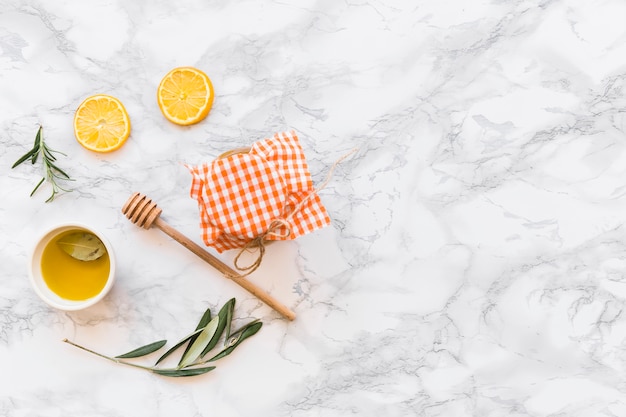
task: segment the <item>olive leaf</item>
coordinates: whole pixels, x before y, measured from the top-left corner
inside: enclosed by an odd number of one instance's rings
[[[186,336],[177,343],[166,352],[155,362],[155,366],[157,365],[179,348],[186,343],[189,342],[183,354],[185,356],[201,332],[207,325],[211,321],[212,317],[210,306],[204,313],[199,322],[194,332]],[[213,339],[219,338],[220,335],[225,325],[222,317],[221,317],[215,334],[209,343],[209,345],[213,343]],[[234,299],[229,301],[234,303]],[[217,340],[215,342],[216,345]]]
[[[179,348],[184,344],[192,339],[192,337],[194,341],[196,336],[201,332],[205,328],[202,328],[198,329],[192,333],[186,336],[167,351],[155,362],[155,366],[157,365]],[[188,350],[188,348],[185,352],[185,354]]]
[[[181,359],[178,368],[183,368],[190,365],[197,359],[216,333],[220,320],[219,316],[212,319],[197,337],[185,355]]]
[[[121,355],[115,356],[115,358],[134,358],[144,356],[148,354],[152,353],[158,350],[166,344],[167,340],[159,340],[161,341],[154,342],[143,346]]]
[[[221,336],[226,328],[226,340],[230,335],[230,329],[235,303],[235,298],[231,298],[227,303],[225,303],[218,313],[219,320],[219,324],[214,335],[200,355],[200,357],[203,357],[216,346]]]
[[[211,371],[215,369],[215,366],[208,367],[195,368],[179,369],[152,369],[152,372],[159,375],[171,377],[186,377],[200,375]]]
[[[83,261],[90,261],[98,259],[106,253],[106,248],[100,239],[92,233],[81,231],[68,234],[59,239],[57,243],[61,248],[65,252],[74,258]]]
[[[211,321],[212,317],[211,311],[210,308],[207,308],[196,327],[196,331],[197,330],[204,328]]]
[[[251,336],[255,334],[259,331],[262,326],[262,322],[254,321],[243,327],[236,335],[232,337],[228,340],[227,347],[206,362],[210,362],[215,361],[224,357],[228,355],[241,343],[246,339]]]
[[[260,319],[256,319],[252,321],[243,326],[239,329],[235,331],[229,336],[231,339],[231,341],[233,337],[241,333],[249,327],[250,327],[254,324],[260,322]],[[229,341],[225,341],[225,346],[228,342]]]
[[[204,313],[197,325],[196,327],[196,331],[200,330],[207,326],[210,321],[211,321],[212,317],[210,306]],[[183,357],[188,352],[191,346],[197,338],[199,334],[196,334],[191,336],[189,343],[183,353]]]
[[[234,310],[235,304],[235,298],[232,298],[225,304],[222,310],[226,310],[225,311],[224,313],[226,322],[225,335],[225,339],[224,343],[226,343],[226,339],[230,338],[231,327]]]

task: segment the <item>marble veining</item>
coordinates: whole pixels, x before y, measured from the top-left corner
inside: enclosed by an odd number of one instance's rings
[[[0,239],[0,415],[5,416],[386,416],[577,417],[626,415],[626,243],[626,26],[626,2],[615,0],[597,2],[548,0],[467,2],[456,0],[397,1],[211,2],[192,0],[163,2],[0,0]],[[334,169],[332,180],[319,194],[332,219],[331,226],[294,240],[272,244],[253,280],[296,312],[296,321],[289,322],[157,230],[139,230],[124,218],[120,208],[135,190],[150,196],[163,208],[163,219],[199,243],[197,206],[189,196],[190,177],[183,164],[199,164],[227,151],[289,128],[298,132],[315,182],[321,183],[335,161],[354,147],[358,151]],[[108,297],[82,312],[58,312],[41,303],[29,285],[26,264],[37,237],[50,226],[67,220],[96,225],[111,240],[118,258],[118,281]],[[265,327],[207,375],[190,379],[168,379],[106,361],[61,343],[65,337],[111,356],[164,337],[173,342],[188,333],[208,306],[216,308],[236,296],[236,325],[260,317]],[[211,76],[217,96],[208,118],[196,126],[175,127],[160,114],[155,96],[159,81],[172,67],[194,65]],[[119,151],[100,155],[83,149],[73,138],[72,116],[83,98],[96,93],[113,94],[125,104],[132,122],[131,138]],[[57,162],[74,178],[71,191],[46,204],[49,187],[28,196],[40,177],[39,166],[10,167],[31,145],[39,124],[50,146],[68,155]],[[219,255],[227,262],[234,260],[232,251]]]

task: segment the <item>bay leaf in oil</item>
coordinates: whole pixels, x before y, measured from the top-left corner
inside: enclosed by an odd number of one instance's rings
[[[91,261],[101,258],[106,252],[106,248],[100,239],[92,233],[80,231],[68,234],[59,239],[57,243],[61,248],[65,252],[74,258],[83,261]]]

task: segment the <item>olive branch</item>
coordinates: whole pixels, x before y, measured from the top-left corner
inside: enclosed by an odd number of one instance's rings
[[[257,333],[263,325],[259,320],[254,320],[235,331],[231,332],[231,323],[236,299],[232,298],[221,308],[217,316],[212,317],[210,308],[205,311],[197,326],[195,331],[186,336],[159,357],[153,366],[139,364],[126,360],[145,356],[157,351],[167,344],[167,340],[160,340],[140,347],[123,354],[113,357],[102,354],[65,339],[63,341],[78,348],[116,363],[146,370],[162,376],[175,377],[189,377],[204,374],[215,369],[214,365],[206,366],[230,354],[246,339]],[[166,368],[158,366],[162,361],[184,345],[186,347],[176,367]],[[223,345],[220,351],[206,359],[204,358],[216,348],[222,335],[224,335]]]

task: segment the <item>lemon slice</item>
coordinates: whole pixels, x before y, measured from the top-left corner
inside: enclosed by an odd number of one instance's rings
[[[214,98],[214,90],[210,79],[204,72],[192,67],[180,67],[172,70],[161,80],[157,90],[157,99],[159,107],[165,117],[172,122],[179,125],[189,125],[197,123],[206,118],[212,106]]]
[[[129,117],[124,106],[117,98],[107,95],[93,95],[84,100],[79,106],[75,113],[74,122],[74,130],[77,141],[87,149],[98,152],[109,152],[117,149],[121,147],[129,136],[131,127]]]

